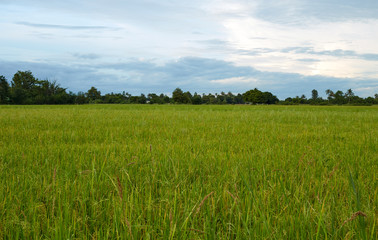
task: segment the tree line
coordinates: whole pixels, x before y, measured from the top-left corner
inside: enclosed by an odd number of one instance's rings
[[[355,95],[352,89],[348,89],[345,93],[340,90],[335,92],[329,89],[328,88],[325,92],[328,98],[324,99],[321,96],[320,98],[317,90],[313,89],[312,93],[310,98],[306,98],[305,94],[300,96],[302,97],[297,96],[293,98],[290,97],[285,99],[284,101],[280,101],[280,104],[287,105],[303,104],[320,105],[369,105],[378,104],[378,94],[375,94],[374,97],[361,98],[361,97]]]
[[[324,105],[342,105],[346,104],[353,105],[367,105],[378,104],[378,93],[373,97],[362,98],[355,95],[350,88],[345,93],[339,90],[334,93],[331,89],[326,90],[327,99],[320,98],[317,90],[312,90],[312,95],[309,99],[304,95],[294,97],[290,97],[280,101],[276,96],[269,92],[262,92],[256,88],[248,91],[242,94],[237,94],[221,92],[220,94],[200,94],[196,93],[192,94],[188,91],[185,92],[177,87],[172,93],[172,97],[162,94],[149,93],[148,95],[142,94],[138,96],[134,96],[124,91],[121,93],[109,93],[102,95],[98,88],[92,87],[86,92],[82,92],[74,93],[60,86],[56,81],[40,80],[34,77],[31,71],[18,71],[14,75],[10,84],[4,76],[0,76],[0,104],[84,104],[91,103],[122,104],[176,104],[192,104],[196,105],[205,104],[275,104],[290,105],[301,104]]]

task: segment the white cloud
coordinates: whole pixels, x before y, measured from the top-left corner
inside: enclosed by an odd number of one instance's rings
[[[233,77],[231,78],[227,78],[214,80],[210,80],[210,83],[219,84],[229,85],[240,84],[244,84],[257,83],[258,81],[257,79],[248,77]]]
[[[255,1],[235,0],[230,0],[226,1],[222,0],[211,0],[207,1],[203,1],[201,5],[202,5],[201,8],[209,14],[213,15],[215,17],[219,17],[221,18],[227,16],[249,16],[255,10],[258,5],[259,4]]]
[[[309,75],[316,75],[333,76],[343,78],[354,78],[361,79],[358,81],[363,81],[363,79],[369,79],[378,78],[378,70],[373,69],[378,65],[378,61],[368,61],[361,59],[355,59],[351,58],[349,59],[345,58],[329,57],[324,57],[321,61],[313,63],[311,68],[312,70]]]
[[[339,50],[356,52],[361,55],[367,53],[378,53],[378,45],[375,43],[378,38],[378,20],[367,20],[356,22],[326,22],[318,21],[306,26],[296,26],[282,25],[265,21],[251,17],[246,17],[242,18],[230,18],[224,19],[223,24],[228,32],[228,41],[235,50],[253,51],[257,49],[270,49],[270,52],[266,52],[258,55],[242,55],[235,51],[235,53],[230,55],[228,59],[240,65],[254,66],[256,69],[267,71],[278,71],[298,73],[306,75],[312,75],[317,74],[335,77],[360,77],[364,75],[367,70],[371,70],[373,65],[378,63],[377,61],[368,63],[362,59],[355,56],[350,57],[346,56],[327,56],[316,54],[316,51],[321,52]],[[294,46],[297,47],[312,48],[314,52],[283,52],[280,50]],[[309,58],[320,60],[318,62],[309,63],[298,62],[298,59]],[[376,72],[365,77],[376,77],[378,74],[378,69]]]

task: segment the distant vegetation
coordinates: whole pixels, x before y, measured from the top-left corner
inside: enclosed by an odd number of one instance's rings
[[[378,104],[378,93],[373,97],[362,98],[357,96],[353,93],[352,89],[348,89],[345,93],[339,90],[334,93],[331,89],[326,90],[327,100],[319,97],[318,91],[313,88],[311,98],[307,98],[305,95],[287,98],[281,101],[270,92],[263,92],[257,89],[250,90],[242,94],[237,94],[221,92],[220,94],[201,94],[185,92],[178,88],[174,90],[171,97],[164,94],[159,94],[151,93],[147,95],[134,96],[124,91],[121,93],[110,93],[103,95],[96,87],[92,87],[86,92],[79,92],[77,93],[69,92],[54,81],[36,79],[30,71],[18,71],[14,76],[10,84],[4,76],[0,76],[0,104],[83,104],[90,103],[123,104],[166,104],[170,103],[199,105],[202,104],[271,104],[294,105],[302,104],[321,105],[369,105]]]

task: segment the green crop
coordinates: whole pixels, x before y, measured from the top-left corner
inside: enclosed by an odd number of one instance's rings
[[[83,105],[79,106],[0,106],[0,239],[373,239],[377,239],[378,205],[378,107],[252,106],[124,105]]]

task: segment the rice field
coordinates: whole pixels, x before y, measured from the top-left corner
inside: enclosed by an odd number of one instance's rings
[[[377,239],[378,209],[378,106],[365,107],[329,106],[270,106],[114,105],[79,105],[73,106],[0,106],[0,239],[373,239]]]

